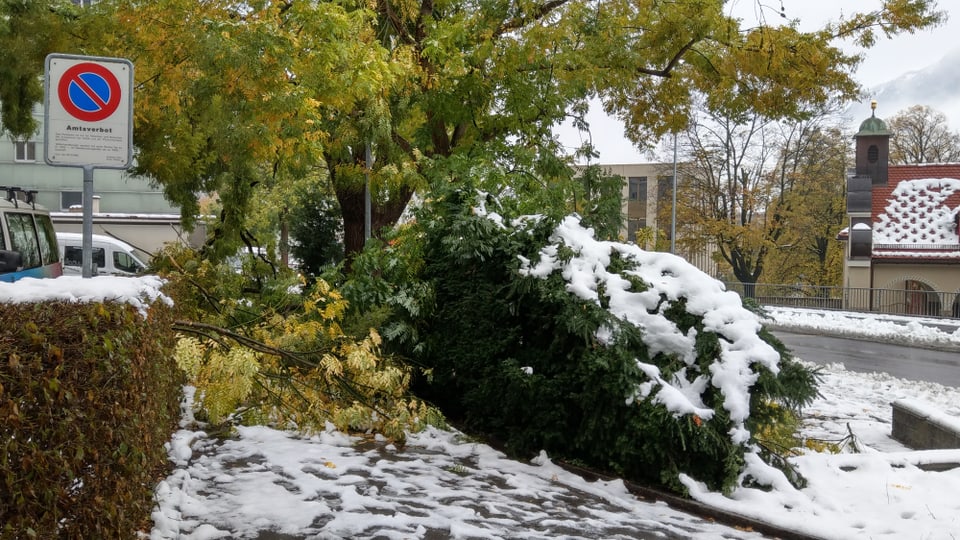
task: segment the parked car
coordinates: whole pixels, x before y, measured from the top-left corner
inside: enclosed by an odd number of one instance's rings
[[[0,281],[11,282],[24,277],[45,278],[59,277],[62,273],[61,259],[53,226],[48,211],[34,203],[36,191],[29,191],[14,187],[0,186],[0,247]]]
[[[99,275],[110,275],[129,276],[139,274],[145,270],[147,265],[136,253],[135,248],[120,240],[106,235],[92,234],[92,257],[94,265],[93,272]],[[68,275],[82,275],[82,233],[57,232],[56,236],[63,264],[63,274]]]

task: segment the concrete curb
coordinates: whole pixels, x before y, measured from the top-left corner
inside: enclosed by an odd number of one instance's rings
[[[606,481],[621,480],[632,494],[645,502],[663,502],[674,509],[737,528],[759,533],[769,537],[784,540],[827,540],[822,537],[799,532],[787,529],[749,517],[726,511],[686,498],[654,488],[619,478],[608,476],[582,467],[559,461],[554,461],[557,465],[572,473],[576,474],[588,481],[602,480]]]

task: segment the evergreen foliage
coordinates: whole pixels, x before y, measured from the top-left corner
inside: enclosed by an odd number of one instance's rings
[[[599,165],[586,165],[580,172],[577,189],[573,190],[574,205],[573,210],[583,216],[583,223],[587,226],[593,228],[598,238],[615,240],[619,238],[621,225],[625,222],[622,207],[624,179],[618,175],[607,175]]]
[[[598,302],[585,301],[569,292],[559,271],[542,278],[521,274],[522,259],[533,259],[550,240],[557,221],[548,217],[528,218],[509,224],[507,219],[483,208],[497,204],[491,196],[478,202],[472,190],[452,190],[429,204],[395,247],[418,242],[416,256],[403,262],[401,258],[379,258],[382,279],[407,274],[405,294],[412,293],[410,273],[419,275],[418,298],[403,305],[392,304],[384,324],[404,327],[395,341],[423,371],[414,388],[418,395],[437,404],[446,415],[471,431],[501,442],[511,455],[527,458],[544,449],[553,456],[684,492],[679,476],[683,472],[715,489],[730,489],[737,481],[752,443],[740,444],[731,441],[732,422],[719,388],[709,387],[703,394],[704,404],[714,410],[712,418],[676,414],[637,391],[640,386],[651,381],[638,364],[656,364],[665,380],[708,372],[719,359],[722,337],[705,328],[703,317],[688,312],[682,298],[663,313],[683,331],[696,328],[695,368],[673,355],[652,353],[644,341],[644,329],[619,320],[608,310],[602,290]],[[816,396],[815,376],[784,354],[778,375],[757,364],[750,366],[760,376],[751,396],[749,428],[758,429],[775,417],[775,409],[796,410]],[[628,272],[632,261],[612,257],[607,269],[629,279],[632,288],[642,292],[650,286]],[[361,297],[356,280],[344,288],[348,297]],[[616,328],[613,339],[598,338],[602,328]],[[561,245],[556,257],[573,257],[573,249]],[[769,333],[761,337],[783,350]]]
[[[298,204],[292,208],[289,218],[291,242],[291,253],[298,262],[298,269],[309,275],[319,275],[324,268],[340,263],[344,257],[342,217],[338,205],[322,184],[312,184],[303,187],[297,195]]]

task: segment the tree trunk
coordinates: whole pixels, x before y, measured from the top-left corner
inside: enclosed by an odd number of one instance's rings
[[[285,208],[280,215],[280,254],[281,264],[283,268],[289,268],[289,226],[287,218],[287,209]]]
[[[360,190],[337,189],[336,194],[342,213],[343,221],[345,257],[348,270],[352,260],[363,248],[365,244],[365,215],[364,192]],[[403,186],[395,197],[383,204],[371,202],[371,236],[379,238],[383,230],[395,224],[403,212],[413,193],[412,189]]]

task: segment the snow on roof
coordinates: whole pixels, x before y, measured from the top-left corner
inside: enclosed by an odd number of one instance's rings
[[[93,214],[95,219],[119,219],[142,220],[170,220],[177,221],[181,219],[181,215],[174,213],[129,213],[107,212],[97,212]],[[78,212],[71,212],[50,212],[51,217],[60,218],[75,218],[82,219],[82,213]],[[82,208],[82,205],[74,205],[70,207]],[[197,216],[200,220],[208,216]]]
[[[920,248],[941,245],[957,245],[960,241],[955,220],[958,209],[949,207],[948,200],[954,193],[960,193],[960,179],[948,178],[928,178],[901,181],[892,192],[885,210],[877,216],[873,229],[873,241],[875,245],[897,245],[900,251],[911,245]],[[911,253],[917,256],[930,256],[943,257],[944,253],[938,251],[923,253]]]

